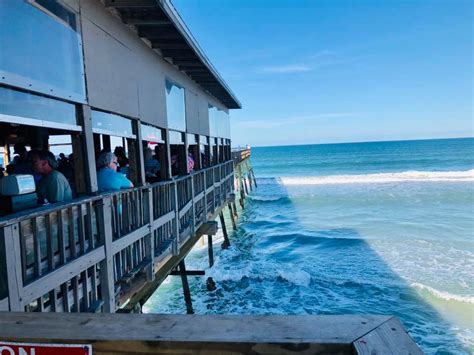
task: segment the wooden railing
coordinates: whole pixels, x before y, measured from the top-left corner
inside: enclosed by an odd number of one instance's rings
[[[153,280],[155,272],[154,263],[169,255],[179,255],[180,248],[208,218],[223,205],[232,192],[233,176],[233,162],[230,161],[168,181],[93,197],[78,199],[70,203],[51,205],[5,217],[0,220],[0,311],[37,311],[80,312],[101,310],[113,313],[117,308],[118,295],[126,289],[140,274],[145,274],[147,280]]]

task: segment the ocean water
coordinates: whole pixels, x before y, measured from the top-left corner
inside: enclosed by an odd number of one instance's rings
[[[230,235],[232,247],[221,251],[216,240],[216,260],[213,268],[208,268],[207,249],[198,246],[186,259],[188,269],[206,269],[206,277],[189,277],[195,312],[199,314],[223,313],[238,314],[392,314],[398,316],[417,343],[427,354],[451,354],[474,353],[474,139],[457,139],[252,148],[252,163],[259,186],[248,197],[245,210],[240,212],[239,228]],[[144,307],[144,312],[161,313],[186,313],[179,277],[169,277]],[[217,290],[208,293],[205,280],[210,276],[217,282]]]

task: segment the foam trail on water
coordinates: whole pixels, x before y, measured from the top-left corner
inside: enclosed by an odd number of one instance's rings
[[[273,179],[262,179],[264,183],[278,182],[284,185],[315,185],[338,184],[356,184],[379,183],[402,182],[411,182],[415,181],[424,182],[438,182],[442,181],[451,182],[469,182],[474,181],[474,169],[464,171],[447,171],[443,172],[437,171],[410,171],[395,173],[380,173],[374,174],[352,175],[313,176],[297,177],[284,177]]]

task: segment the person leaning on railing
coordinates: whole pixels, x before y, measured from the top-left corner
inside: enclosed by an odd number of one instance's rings
[[[44,203],[46,198],[48,203],[62,202],[72,200],[72,192],[68,181],[63,174],[56,170],[57,168],[57,160],[52,152],[45,150],[41,150],[36,152],[32,160],[33,171],[42,176],[37,186],[37,195],[40,203]]]
[[[130,188],[134,186],[132,182],[124,175],[116,171],[119,166],[117,156],[110,152],[101,152],[97,160],[97,166],[98,170],[97,175],[97,179],[99,192],[111,191],[115,191],[126,188]]]

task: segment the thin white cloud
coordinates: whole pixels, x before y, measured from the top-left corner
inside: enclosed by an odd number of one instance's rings
[[[325,49],[316,53],[311,56],[311,59],[319,59],[327,57],[331,57],[335,55],[336,54],[335,52],[330,50]]]
[[[313,68],[307,65],[301,64],[291,64],[289,65],[269,66],[261,67],[260,70],[261,72],[268,73],[282,74],[295,73],[307,72],[313,70]]]

